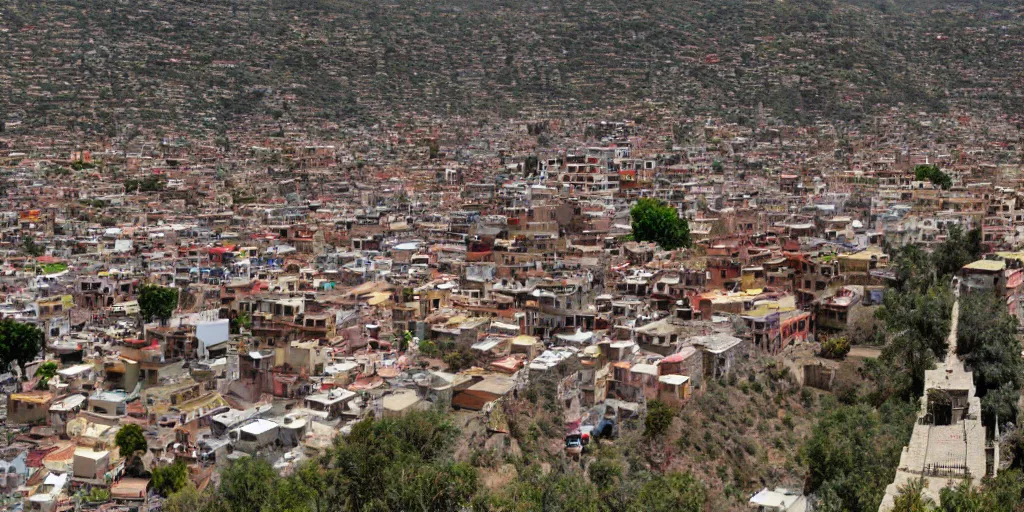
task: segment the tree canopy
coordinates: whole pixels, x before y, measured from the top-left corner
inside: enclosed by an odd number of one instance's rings
[[[590,478],[574,464],[552,460],[550,470],[543,470],[540,464],[516,460],[516,477],[495,491],[483,486],[476,466],[454,460],[453,449],[458,431],[450,415],[432,410],[411,412],[399,418],[366,419],[356,424],[349,436],[339,437],[323,457],[302,463],[286,476],[279,476],[265,460],[249,457],[233,461],[221,474],[220,486],[203,494],[187,484],[167,498],[167,509],[176,512],[245,512],[412,511],[439,512],[466,510],[522,512],[540,510],[561,512],[635,510],[698,512],[706,508],[707,490],[692,474],[673,472],[663,474],[634,468],[612,447],[603,447],[590,469]]]
[[[929,181],[947,191],[952,185],[952,180],[950,176],[940,170],[938,166],[934,165],[918,165],[915,169],[915,179],[918,181]]]
[[[139,290],[138,301],[140,310],[144,320],[148,322],[155,318],[164,321],[170,319],[178,303],[178,290],[175,288],[164,287],[153,285],[145,285]]]
[[[895,496],[893,504],[892,512],[931,512],[935,510],[935,502],[923,494],[924,484],[923,480],[918,479],[914,479],[899,489],[899,493]]]
[[[157,467],[152,470],[152,481],[155,491],[164,496],[168,496],[185,488],[189,482],[189,475],[188,466],[182,459],[178,459],[173,464]]]
[[[893,479],[903,445],[909,437],[915,416],[913,403],[892,401],[877,410],[865,404],[828,406],[799,455],[809,467],[809,490],[828,498],[830,505],[822,510],[864,512],[877,510],[886,487]]]
[[[1020,358],[1021,345],[1017,338],[1018,320],[1008,312],[1006,303],[993,293],[977,292],[963,295],[960,300],[960,314],[957,335],[957,352],[973,372],[977,393],[982,399],[982,414],[987,425],[993,425],[997,417],[1000,422],[1016,422],[1018,414],[1018,400],[1024,381],[1024,360]]]
[[[650,198],[640,198],[630,211],[633,236],[635,240],[640,241],[655,242],[663,248],[669,250],[690,246],[690,234],[687,220],[679,217],[676,208],[670,206],[659,200]]]
[[[923,483],[920,479],[912,481],[900,489],[894,500],[892,512],[1019,512],[1024,509],[1024,475],[1017,468],[1001,472],[995,477],[982,480],[980,486],[965,480],[954,487],[947,487],[940,490],[940,505],[923,495]]]
[[[908,290],[904,292],[891,291],[885,294],[882,306],[875,315],[884,322],[889,339],[882,352],[882,360],[896,368],[900,368],[910,373],[912,393],[918,396],[924,389],[924,371],[931,369],[937,360],[941,360],[946,354],[953,298],[950,288],[944,283],[934,283],[924,290]]]
[[[650,400],[647,404],[647,412],[644,418],[644,435],[650,438],[663,437],[670,427],[674,416],[674,412],[672,408],[660,400]]]
[[[117,433],[115,437],[115,443],[118,447],[121,456],[129,458],[133,457],[137,452],[144,452],[148,449],[148,444],[144,436],[142,429],[138,424],[130,423],[123,426]]]
[[[53,378],[57,373],[58,367],[57,363],[52,361],[47,361],[40,365],[35,372],[35,376],[40,378],[37,384],[37,388],[45,390],[48,386],[49,379]]]
[[[17,363],[23,377],[27,377],[25,373],[25,366],[37,357],[44,344],[44,333],[37,327],[30,324],[18,322],[12,319],[2,319],[0,323],[0,371],[6,371],[12,363]]]

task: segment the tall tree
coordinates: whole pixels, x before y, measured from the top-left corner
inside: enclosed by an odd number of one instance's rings
[[[883,305],[876,313],[876,317],[884,322],[889,339],[883,350],[881,359],[888,364],[908,370],[911,377],[913,394],[919,394],[923,391],[925,371],[931,369],[936,360],[941,360],[947,352],[953,297],[946,282],[933,283],[926,291],[920,291],[911,287],[903,291],[891,290],[885,294]]]
[[[148,443],[144,436],[142,429],[138,424],[130,423],[123,426],[117,433],[115,437],[115,443],[118,447],[121,456],[131,459],[135,457],[139,452],[145,452],[148,448]]]
[[[188,466],[183,459],[178,459],[172,464],[157,467],[152,469],[152,481],[155,491],[163,496],[168,496],[185,488],[189,482],[189,471]]]
[[[952,180],[950,176],[940,170],[938,166],[924,164],[926,165],[918,165],[915,169],[915,179],[919,181],[929,181],[947,191],[952,185]]]
[[[17,363],[23,378],[27,378],[25,371],[25,366],[39,355],[44,343],[44,333],[37,327],[33,325],[19,322],[9,318],[0,320],[0,371],[6,371],[12,363]]]
[[[640,198],[630,211],[633,236],[635,240],[640,241],[654,242],[667,250],[672,250],[690,245],[690,234],[687,220],[679,217],[676,209],[659,200],[651,198]]]
[[[153,285],[145,285],[139,290],[138,300],[141,313],[145,321],[151,321],[155,318],[164,323],[171,318],[178,303],[178,290],[175,288],[164,287]]]
[[[218,494],[227,512],[253,512],[272,510],[267,506],[274,502],[275,487],[278,477],[269,463],[261,459],[250,457],[244,457],[233,462],[221,472],[221,482],[218,490]]]
[[[902,448],[912,429],[915,416],[913,402],[887,402],[879,411],[863,404],[828,406],[801,451],[799,456],[808,465],[808,486],[810,491],[828,497],[831,504],[827,509],[857,512],[876,511],[887,486],[893,479]]]
[[[958,225],[954,224],[947,229],[946,240],[935,248],[932,258],[937,276],[941,278],[953,275],[960,271],[962,267],[980,258],[981,254],[980,231],[975,234],[975,229],[967,233]]]
[[[1021,344],[1017,339],[1018,320],[1010,314],[1004,300],[992,293],[977,292],[964,295],[960,300],[960,314],[957,335],[957,351],[973,372],[977,393],[982,399],[982,412],[988,425],[992,425],[997,416],[1001,422],[1016,422],[1018,414],[1018,399],[1024,383],[1024,362],[1021,358]]]

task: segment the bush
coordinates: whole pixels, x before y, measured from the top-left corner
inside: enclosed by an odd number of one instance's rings
[[[155,491],[165,497],[181,490],[188,484],[188,467],[183,460],[178,459],[173,464],[154,468],[152,471],[152,481]]]
[[[851,348],[849,340],[844,336],[835,336],[824,339],[821,344],[821,356],[833,359],[842,359],[848,354]]]
[[[475,362],[474,354],[468,349],[461,349],[447,353],[442,358],[442,359],[448,367],[448,371],[453,372],[457,372],[463,369],[469,368]]]
[[[85,501],[88,503],[104,503],[110,500],[111,496],[110,491],[101,487],[93,487],[85,497]]]
[[[419,342],[418,347],[421,354],[427,357],[434,357],[438,352],[437,345],[433,341],[424,339]]]
[[[647,413],[644,419],[644,436],[650,438],[656,438],[664,436],[670,427],[674,416],[674,411],[670,406],[659,400],[650,400],[647,405]]]

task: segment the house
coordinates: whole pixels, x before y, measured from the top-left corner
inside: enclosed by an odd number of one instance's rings
[[[116,391],[98,391],[90,395],[87,409],[90,413],[110,419],[115,419],[120,416],[125,416],[126,412],[127,396],[125,392],[120,390]]]
[[[699,349],[703,356],[702,366],[704,378],[716,379],[728,375],[735,363],[737,357],[742,355],[743,348],[742,339],[726,334],[712,334],[714,335],[695,336],[686,340],[685,344],[691,345]]]
[[[247,453],[252,454],[259,450],[273,445],[278,439],[279,429],[279,425],[275,422],[263,419],[254,419],[240,427],[229,432],[229,438],[236,449]]]
[[[147,495],[150,484],[150,479],[144,478],[124,478],[112,484],[110,488],[110,493],[112,499],[122,503],[129,502],[145,502],[147,499]]]
[[[473,381],[468,387],[454,393],[452,400],[452,407],[473,410],[481,410],[487,404],[503,397],[511,392],[515,387],[515,380],[509,376],[493,374],[484,376],[474,376]]]
[[[381,399],[381,408],[383,417],[397,417],[413,410],[424,410],[430,408],[430,403],[420,399],[415,390],[408,389],[404,390],[398,390],[389,394],[384,395]]]
[[[82,408],[87,398],[80,394],[72,394],[53,402],[49,409],[49,414],[48,423],[52,427],[59,433],[64,433],[66,424],[69,420],[74,419]]]
[[[699,348],[692,345],[688,345],[683,347],[677,352],[662,359],[657,362],[659,369],[659,375],[663,376],[670,375],[681,375],[689,377],[691,387],[701,388],[704,373],[703,368],[703,363],[704,357]]]
[[[49,409],[53,403],[54,397],[52,393],[45,391],[28,391],[30,392],[13,393],[8,396],[7,413],[7,423],[12,424],[22,424],[45,423],[48,415]]]
[[[102,450],[89,447],[79,447],[74,450],[73,467],[73,480],[85,483],[101,484],[105,483],[105,475],[110,469],[110,452],[106,450]]]
[[[673,374],[671,375],[662,375],[658,377],[658,392],[657,397],[662,400],[671,403],[676,403],[688,400],[691,394],[690,378],[686,376]]]
[[[65,473],[48,473],[32,495],[28,499],[26,511],[53,512],[57,510],[57,506],[61,496],[68,485],[69,475]]]
[[[330,421],[340,418],[346,411],[346,406],[356,398],[356,393],[343,388],[335,388],[325,392],[309,395],[304,398],[304,406],[312,412],[314,417]]]
[[[871,315],[870,311],[862,313],[864,298],[864,286],[844,286],[836,291],[833,296],[818,300],[815,317],[815,322],[818,328],[839,331],[845,330],[865,314]]]
[[[748,502],[749,507],[759,512],[805,512],[809,510],[809,505],[806,497],[794,491],[778,488],[772,491],[765,488],[752,496]]]

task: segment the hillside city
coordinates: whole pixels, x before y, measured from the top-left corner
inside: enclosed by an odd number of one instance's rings
[[[1011,1],[865,0],[519,3],[298,0],[147,1],[14,0],[1,6],[0,199],[0,510],[16,512],[499,511],[1024,512],[1024,430],[1019,429],[1024,381],[1024,157],[1022,83],[1024,7]]]

